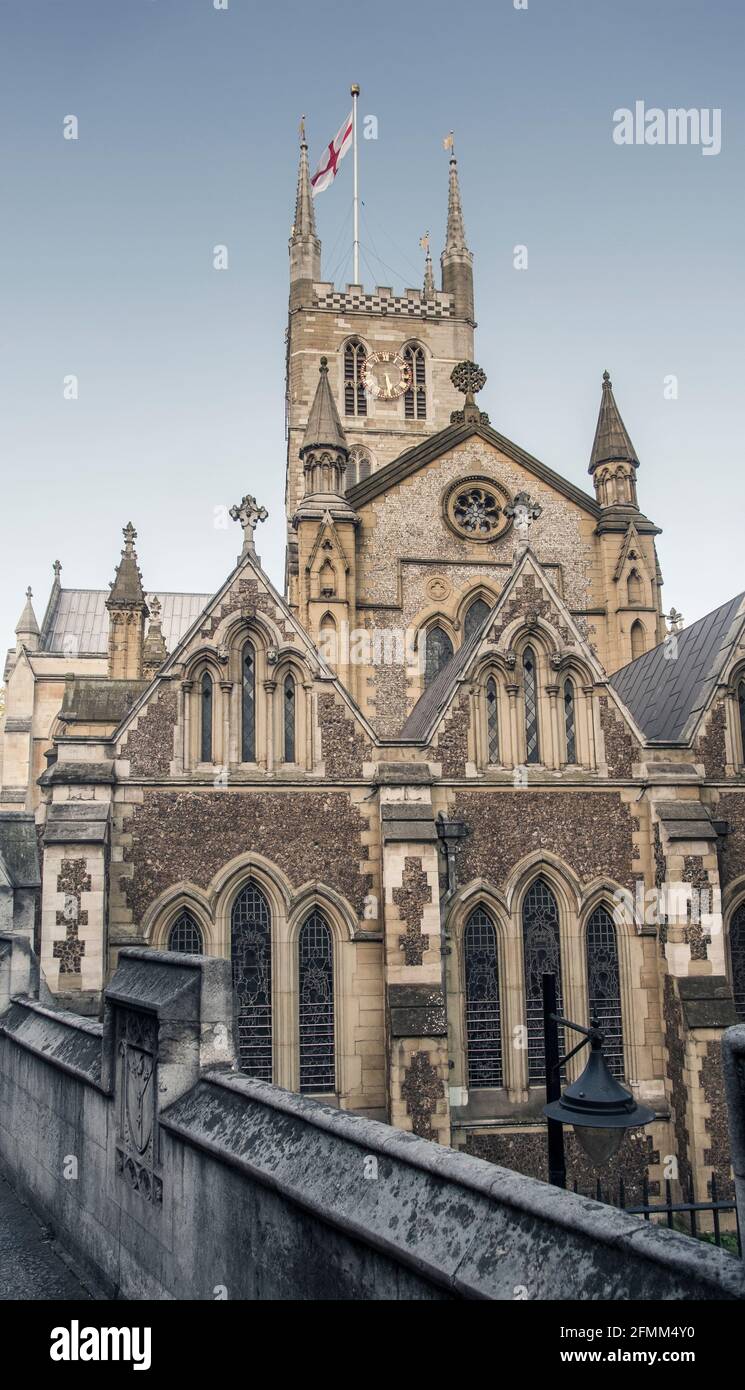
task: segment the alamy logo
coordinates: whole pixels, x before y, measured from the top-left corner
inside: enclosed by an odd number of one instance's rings
[[[703,155],[718,155],[722,147],[722,113],[720,108],[646,108],[644,100],[637,100],[632,108],[619,108],[613,112],[613,140],[618,145],[685,145],[700,146]]]
[[[79,1320],[72,1320],[69,1327],[56,1326],[51,1333],[50,1358],[55,1361],[128,1361],[133,1363],[133,1370],[149,1370],[151,1363],[151,1328],[127,1328],[80,1326]]]

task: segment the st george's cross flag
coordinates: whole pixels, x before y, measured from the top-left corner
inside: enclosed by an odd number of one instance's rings
[[[334,180],[338,171],[338,165],[350,148],[353,138],[353,112],[349,116],[340,129],[333,141],[329,143],[311,180],[312,193],[313,197],[325,190]]]

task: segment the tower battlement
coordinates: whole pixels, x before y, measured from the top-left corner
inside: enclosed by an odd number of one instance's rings
[[[425,296],[421,289],[407,287],[401,295],[395,295],[390,287],[377,286],[368,294],[361,285],[347,284],[345,291],[337,290],[332,282],[322,282],[313,284],[313,308],[338,312],[357,312],[376,315],[393,315],[431,319],[449,319],[455,316],[453,297],[450,293],[435,291],[432,296]]]

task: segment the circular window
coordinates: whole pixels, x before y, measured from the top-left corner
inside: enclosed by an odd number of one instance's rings
[[[508,500],[507,495],[490,479],[474,478],[459,482],[450,489],[445,500],[445,515],[450,527],[463,537],[482,542],[493,541],[510,524],[502,509]]]

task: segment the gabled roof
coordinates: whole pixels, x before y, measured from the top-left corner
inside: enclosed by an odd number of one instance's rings
[[[730,653],[745,622],[745,593],[742,593],[676,635],[676,648],[664,642],[613,674],[609,682],[641,728],[649,741],[662,743],[687,742],[692,738],[700,716],[707,705]]]
[[[479,437],[508,456],[545,484],[568,498],[598,520],[602,511],[594,499],[488,425],[467,423],[449,426],[437,432],[391,461],[348,490],[346,496],[353,507],[358,509],[410,475],[475,436]]]
[[[109,615],[105,605],[109,592],[101,590],[71,589],[58,589],[45,619],[40,646],[41,651],[63,654],[105,655],[108,650]],[[158,590],[157,594],[162,606],[162,629],[169,651],[175,647],[203,610],[210,599],[210,594],[168,593]],[[146,594],[148,606],[155,594]]]

